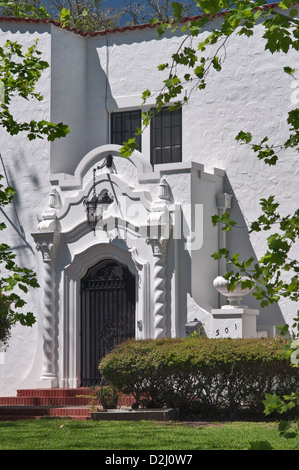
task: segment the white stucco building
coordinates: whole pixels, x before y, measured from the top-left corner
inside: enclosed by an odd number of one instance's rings
[[[92,34],[66,30],[49,21],[1,19],[0,41],[13,40],[28,46],[38,39],[38,48],[50,66],[42,75],[38,86],[44,97],[42,102],[17,101],[15,114],[25,120],[26,116],[69,124],[70,135],[53,143],[38,139],[29,143],[24,135],[10,136],[1,129],[1,172],[17,193],[13,203],[5,209],[4,217],[8,242],[17,255],[18,264],[32,268],[37,274],[41,288],[29,291],[27,308],[35,314],[37,321],[32,328],[14,326],[8,351],[0,353],[0,395],[13,395],[18,388],[75,387],[94,383],[98,360],[116,343],[128,337],[145,338],[185,336],[188,322],[200,322],[207,336],[274,335],[276,325],[290,322],[296,310],[288,301],[261,310],[251,293],[245,298],[248,309],[219,309],[227,302],[213,286],[214,279],[225,272],[225,266],[211,259],[212,253],[225,246],[245,259],[251,255],[258,259],[263,254],[267,232],[248,236],[247,227],[260,213],[259,198],[276,194],[282,214],[294,211],[298,203],[298,155],[292,150],[284,152],[275,167],[267,167],[245,146],[234,140],[240,130],[251,132],[257,142],[266,135],[281,143],[287,135],[286,117],[299,96],[296,82],[284,73],[283,66],[297,67],[298,59],[294,53],[272,55],[265,50],[261,27],[257,26],[251,38],[232,36],[226,44],[226,56],[220,73],[211,70],[206,89],[194,93],[188,104],[171,117],[167,112],[143,132],[138,150],[128,160],[119,156],[119,139],[126,139],[140,118],[141,93],[147,88],[156,93],[160,90],[163,76],[156,66],[167,61],[177,49],[184,35],[178,31],[158,38],[156,29],[145,25]],[[99,197],[108,196],[109,200],[103,206],[103,216],[93,232],[87,223],[84,201],[92,198],[94,191]],[[211,224],[211,216],[227,209],[239,226],[227,235]]]

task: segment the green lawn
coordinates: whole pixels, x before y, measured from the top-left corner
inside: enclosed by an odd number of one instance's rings
[[[53,418],[48,419],[0,422],[0,450],[129,450],[191,450],[249,450],[252,442],[265,441],[275,450],[299,450],[299,437],[287,440],[279,437],[276,423],[253,423],[245,422],[223,423],[211,423],[207,425],[199,423],[163,423],[151,421],[130,422],[118,421],[109,422],[105,421],[77,421]]]

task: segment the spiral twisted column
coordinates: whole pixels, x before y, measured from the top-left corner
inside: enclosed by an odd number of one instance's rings
[[[166,337],[166,265],[167,243],[168,240],[164,238],[156,238],[154,239],[147,239],[147,243],[151,245],[152,247],[154,259],[154,338],[156,339]]]
[[[57,369],[56,340],[55,330],[56,324],[56,293],[55,270],[55,263],[57,247],[57,243],[53,240],[47,240],[37,244],[36,249],[42,253],[44,269],[43,316],[43,363],[41,381],[46,381],[45,386],[55,387],[58,383]]]

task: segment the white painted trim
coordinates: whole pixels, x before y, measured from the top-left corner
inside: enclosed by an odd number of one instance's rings
[[[97,165],[110,153],[117,158],[125,158],[119,155],[121,147],[120,145],[112,144],[108,144],[95,148],[84,156],[78,165],[73,175],[61,173],[53,174],[49,177],[52,184],[56,184],[63,190],[77,189],[82,187],[83,176],[89,171],[92,166]],[[127,159],[132,165],[136,167],[136,174],[151,173],[153,169],[149,161],[143,154],[136,150],[132,154],[132,156]]]
[[[132,191],[125,181],[123,180],[117,175],[109,174],[96,182],[95,187],[104,183],[107,182],[107,185],[118,187],[122,195],[126,195],[131,199],[140,200],[147,209],[150,209],[151,198],[149,190],[138,191],[138,190]],[[62,220],[65,216],[71,209],[72,206],[80,205],[87,196],[92,192],[93,188],[93,181],[90,181],[85,188],[78,192],[76,196],[73,196],[66,199],[64,204],[60,211],[57,214],[57,219]]]

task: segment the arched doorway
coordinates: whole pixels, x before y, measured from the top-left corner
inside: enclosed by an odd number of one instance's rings
[[[99,363],[102,358],[117,345],[135,336],[135,305],[136,301],[135,284],[135,276],[131,273],[127,267],[113,260],[106,259],[89,269],[84,277],[81,281],[81,386],[91,386],[100,383],[100,376],[98,368]]]

